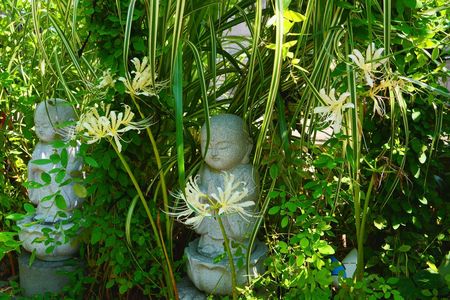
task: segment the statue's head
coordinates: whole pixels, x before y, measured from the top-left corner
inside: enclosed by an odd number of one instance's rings
[[[244,164],[249,162],[249,157],[252,147],[252,142],[250,138],[244,122],[240,117],[230,114],[221,114],[210,118],[210,136],[208,148],[206,147],[207,137],[207,132],[206,125],[203,125],[201,132],[201,150],[205,161],[208,166],[216,170],[228,170],[240,164]]]
[[[37,106],[34,114],[35,127],[36,133],[40,140],[44,142],[49,142],[53,141],[58,138],[56,127],[61,124],[68,121],[73,121],[76,117],[75,112],[70,104],[66,101],[62,99],[54,98],[40,102]]]

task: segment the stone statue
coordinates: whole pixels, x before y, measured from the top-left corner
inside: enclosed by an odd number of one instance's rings
[[[252,149],[252,142],[244,123],[240,117],[229,114],[216,115],[210,119],[210,129],[209,144],[207,130],[205,124],[201,130],[201,149],[205,164],[199,172],[199,186],[202,192],[208,195],[217,194],[220,189],[224,190],[224,179],[227,174],[234,176],[235,180],[244,183],[249,192],[243,201],[250,201],[257,202],[258,194],[258,174],[249,161],[249,156]],[[217,220],[213,217],[205,217],[195,231],[201,235],[199,239],[192,241],[185,250],[188,260],[188,276],[199,290],[215,294],[231,294],[232,290],[229,263],[226,258],[217,264],[213,259],[224,253],[224,239]],[[220,216],[226,233],[232,244],[238,244],[243,248],[242,252],[245,256],[249,237],[255,222],[255,217],[244,217],[237,213]],[[248,274],[245,267],[237,271],[237,278],[238,284],[242,285],[247,282],[248,276],[252,276],[261,271],[262,258],[266,252],[266,248],[263,243],[257,242],[251,258],[253,274]],[[235,256],[235,266],[237,261],[236,248],[231,248]],[[254,214],[254,206],[247,209]]]
[[[60,183],[68,179],[74,173],[81,171],[81,161],[75,157],[79,147],[66,147],[68,160],[64,178],[58,183],[55,179],[58,173],[48,173],[53,169],[62,167],[61,163],[40,165],[32,163],[36,159],[49,159],[51,155],[56,154],[61,155],[61,149],[54,149],[51,143],[61,138],[58,134],[55,126],[68,121],[74,121],[76,117],[72,107],[66,102],[60,99],[51,99],[38,104],[35,113],[35,128],[37,136],[40,140],[33,151],[32,158],[28,165],[28,180],[34,182],[43,183],[41,175],[45,172],[50,175],[51,180],[49,184],[39,188],[29,188],[28,192],[31,202],[37,205],[36,220],[48,222],[55,222],[62,219],[66,219],[70,217],[70,212],[81,204],[83,199],[76,196],[73,190],[73,182],[66,185],[60,186]],[[53,195],[59,192],[62,195],[65,201],[67,209],[63,210],[59,209],[56,205],[54,197],[47,201],[42,201],[45,197]]]
[[[62,154],[62,149],[53,147],[52,142],[62,138],[56,129],[65,122],[74,121],[76,117],[75,113],[70,104],[61,99],[49,99],[38,104],[35,113],[35,129],[39,140],[33,152],[32,157],[28,165],[28,178],[30,182],[35,182],[42,185],[41,187],[33,187],[28,189],[29,197],[32,203],[37,205],[35,216],[26,218],[17,224],[20,228],[19,237],[25,249],[31,252],[35,249],[37,258],[50,261],[67,259],[77,251],[78,247],[72,241],[68,241],[63,232],[74,225],[69,222],[73,209],[80,206],[83,200],[76,195],[73,189],[74,183],[60,184],[72,177],[76,173],[81,173],[82,163],[76,156],[79,146],[63,148],[68,152]],[[50,254],[46,252],[47,245],[35,241],[36,238],[45,239],[44,232],[50,230],[51,237],[55,240],[54,249]],[[53,161],[56,163],[39,164],[33,161],[44,159],[51,159],[56,154],[65,158]],[[66,203],[57,205],[57,197]],[[65,169],[60,160],[66,160]],[[61,170],[54,172],[55,168]],[[48,175],[43,176],[44,172]]]
[[[225,114],[211,118],[210,125],[210,138],[208,148],[206,144],[207,140],[206,126],[203,126],[201,133],[201,148],[205,163],[199,174],[200,178],[199,186],[205,194],[210,195],[214,193],[218,194],[218,188],[224,189],[224,172],[234,176],[236,181],[245,183],[249,193],[246,198],[240,201],[252,200],[256,202],[258,195],[258,177],[256,172],[251,164],[249,164],[249,156],[252,149],[252,142],[241,118],[234,115]],[[204,219],[200,226],[196,228],[196,232],[201,235],[199,242],[199,252],[206,256],[215,257],[223,252],[223,236],[217,221],[212,216]],[[244,217],[236,214],[221,217],[221,219],[229,239],[242,244],[248,236],[254,225],[254,218]]]

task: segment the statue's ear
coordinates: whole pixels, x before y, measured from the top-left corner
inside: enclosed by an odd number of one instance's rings
[[[247,141],[247,147],[246,152],[241,162],[242,164],[246,164],[249,163],[250,159],[250,157],[249,159],[252,150],[253,144],[252,145],[252,140],[249,138]]]

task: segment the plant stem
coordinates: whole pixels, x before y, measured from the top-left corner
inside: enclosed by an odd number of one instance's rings
[[[171,266],[171,262],[167,254],[166,248],[161,239],[159,232],[152,215],[141,189],[132,171],[121,152],[119,152],[117,147],[109,137],[108,140],[113,147],[116,153],[121,161],[131,180],[145,209],[148,218],[151,224],[156,241],[159,248],[163,250],[163,253],[166,260],[166,264],[163,264],[165,270],[165,274],[172,287],[171,290],[172,294],[175,295],[175,299],[178,299],[178,295],[175,281],[173,273]]]
[[[371,194],[376,175],[373,173],[371,177],[371,179],[369,185],[364,202],[364,205],[362,213],[362,217],[360,225],[359,236],[357,237],[358,243],[357,269],[357,274],[358,278],[362,278],[364,269],[364,237],[366,221],[368,213],[368,207]]]
[[[161,191],[163,199],[164,212],[169,212],[169,208],[167,191],[164,172],[162,166],[162,164],[157,145],[151,130],[148,126],[146,130],[151,143],[156,162],[158,168],[161,186]],[[166,238],[169,243],[169,253],[171,258],[173,257],[171,233],[171,227],[170,218],[166,218]],[[131,95],[132,100],[138,111],[142,119],[146,118],[145,117],[141,110],[139,105],[134,96],[135,95]]]
[[[236,271],[235,269],[233,256],[230,247],[229,240],[226,233],[223,223],[220,216],[217,216],[216,219],[217,220],[221,230],[224,240],[224,246],[228,257],[230,270],[231,274],[232,292],[232,294],[233,300],[237,300],[237,292],[236,288],[237,286]]]

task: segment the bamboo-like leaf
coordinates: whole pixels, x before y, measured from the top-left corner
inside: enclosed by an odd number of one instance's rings
[[[129,248],[132,249],[131,232],[131,220],[132,222],[135,207],[139,199],[139,197],[137,194],[132,200],[128,208],[128,210],[125,223],[125,234],[127,243]]]
[[[129,80],[128,63],[129,52],[130,42],[131,31],[136,0],[131,0],[129,5],[128,8],[127,17],[125,27],[124,41],[123,56],[123,60],[126,78]]]
[[[156,54],[157,44],[158,30],[159,8],[159,0],[144,0],[145,5],[147,14],[148,36],[148,52],[149,62],[151,70],[151,80],[153,85],[155,84],[156,80],[155,76],[156,72]]]
[[[48,16],[50,20],[58,35],[71,59],[71,61],[74,66],[77,70],[79,75],[79,78],[84,82],[86,87],[89,88],[90,86],[82,69],[79,63],[76,55],[72,48],[72,47],[64,34],[56,21],[50,14]]]
[[[177,47],[177,53],[175,61],[173,76],[173,92],[175,100],[175,111],[176,133],[176,141],[177,157],[178,167],[179,185],[182,190],[184,188],[185,178],[184,148],[183,119],[183,85],[182,52],[182,44],[180,43]]]
[[[255,10],[255,18],[253,26],[253,30],[251,30],[252,36],[252,47],[251,45],[252,52],[250,57],[250,61],[248,69],[247,79],[245,88],[244,103],[244,107],[243,109],[245,113],[248,111],[248,103],[252,85],[254,73],[255,66],[257,57],[259,54],[258,48],[260,40],[261,26],[262,15],[263,1],[261,0],[257,0]],[[250,23],[247,23],[250,29],[251,28]]]
[[[213,80],[212,81],[212,98],[214,102],[216,99],[216,84],[217,72],[216,67],[217,53],[216,38],[216,34],[213,19],[211,15],[209,17],[210,41],[211,45],[210,50],[211,50],[210,54],[209,67]],[[209,120],[209,117],[208,119],[205,120]],[[200,84],[202,84],[201,81]]]
[[[183,20],[185,5],[185,0],[180,0],[176,1],[176,10],[174,19],[175,21],[173,29],[173,36],[172,43],[171,58],[170,63],[171,69],[170,67],[171,71],[174,65],[175,56],[176,56],[178,52],[177,47],[181,44],[182,44],[180,40],[181,39]]]
[[[262,123],[255,150],[254,161],[253,159],[254,165],[259,166],[261,155],[263,143],[266,137],[268,127],[272,119],[273,108],[275,102],[281,75],[282,58],[283,42],[283,0],[276,0],[275,3],[276,27],[276,39],[275,43],[276,45],[274,57],[274,61],[269,91]]]
[[[208,150],[210,134],[209,118],[210,119],[208,99],[207,91],[206,82],[204,74],[204,69],[202,63],[200,54],[197,48],[190,41],[186,41],[187,44],[190,48],[194,55],[194,58],[196,63],[197,71],[199,78],[199,82],[201,89],[203,101],[203,105],[205,124],[206,124],[207,136],[206,147],[205,152]]]

